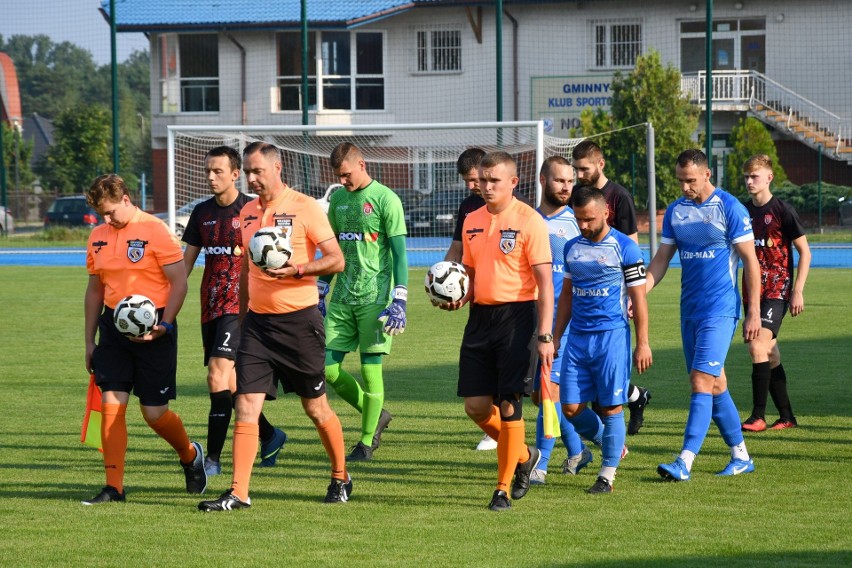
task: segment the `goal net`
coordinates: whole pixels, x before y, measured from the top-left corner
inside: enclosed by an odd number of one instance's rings
[[[556,155],[570,157],[571,148],[579,141],[544,136],[541,121],[522,122],[389,125],[267,126],[237,126],[215,127],[170,126],[168,132],[168,198],[169,224],[172,229],[198,201],[209,197],[204,170],[204,155],[214,147],[225,144],[240,151],[253,141],[263,141],[277,146],[281,153],[284,181],[290,186],[327,204],[328,195],[339,187],[330,165],[329,157],[334,147],[345,140],[362,149],[370,176],[395,191],[401,198],[406,214],[406,220],[410,236],[450,236],[458,206],[468,194],[456,170],[456,160],[463,151],[472,147],[479,147],[486,151],[504,151],[512,155],[518,164],[519,191],[533,203],[538,203],[540,196],[538,170],[545,157]],[[238,185],[242,191],[249,191],[242,175]]]

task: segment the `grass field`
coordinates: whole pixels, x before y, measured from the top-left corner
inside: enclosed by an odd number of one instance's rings
[[[275,469],[254,469],[251,510],[207,515],[195,510],[199,498],[184,493],[182,472],[173,451],[148,429],[137,410],[128,411],[130,441],[126,474],[128,503],[88,508],[78,504],[104,485],[100,454],[78,443],[87,379],[83,364],[82,301],[86,278],[84,268],[0,268],[0,273],[2,356],[0,360],[2,469],[0,566],[569,566],[852,566],[852,503],[849,468],[852,463],[852,391],[849,368],[852,343],[852,270],[814,270],[807,288],[805,315],[785,322],[780,340],[799,429],[747,435],[747,442],[758,469],[753,475],[724,479],[713,476],[730,457],[714,426],[696,463],[692,481],[682,484],[661,483],[654,468],[680,450],[689,394],[678,332],[678,272],[671,272],[650,297],[653,368],[635,381],[654,392],[642,433],[627,440],[631,452],[622,463],[612,496],[588,496],[583,491],[592,484],[601,458],[575,478],[557,473],[563,450],[556,448],[547,486],[535,488],[509,512],[498,514],[486,510],[496,476],[496,453],[472,450],[482,435],[466,417],[455,393],[458,347],[466,314],[438,312],[417,289],[424,271],[413,270],[408,331],[395,340],[393,355],[386,359],[387,408],[396,416],[371,463],[353,465],[354,493],[348,505],[323,506],[329,468],[316,433],[294,397],[288,396],[266,406],[269,417],[291,437]],[[197,293],[200,271],[195,271],[180,321],[179,397],[172,406],[182,417],[191,436],[205,443],[208,400],[201,359]],[[745,346],[735,340],[727,364],[732,393],[744,418],[750,407],[750,363]],[[332,395],[350,445],[356,438],[358,419],[354,411]],[[223,455],[225,474],[211,479],[207,495],[217,496],[230,482],[230,440]],[[527,437],[531,442],[533,406],[527,404]],[[347,368],[357,370],[357,357],[349,357]]]

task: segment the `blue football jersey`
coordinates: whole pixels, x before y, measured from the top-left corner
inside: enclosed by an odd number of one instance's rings
[[[669,206],[664,217],[661,243],[677,247],[682,267],[681,319],[702,319],[708,317],[740,317],[740,303],[737,280],[739,258],[733,245],[753,240],[751,219],[745,207],[734,196],[717,187],[709,198],[700,204],[682,197]]]
[[[561,292],[564,279],[564,251],[566,243],[570,240],[580,235],[573,211],[570,207],[566,207],[561,211],[549,218],[538,210],[544,219],[548,227],[550,247],[553,260],[552,267],[552,276],[554,291],[554,296],[557,302]],[[554,307],[554,323],[555,323],[556,301]]]
[[[593,242],[581,236],[566,243],[564,255],[566,286],[571,285],[572,301],[572,316],[570,324],[572,332],[595,332],[621,328],[628,325],[628,302],[627,287],[645,285],[646,271],[642,254],[637,244],[625,234],[611,228],[608,234],[599,242]]]

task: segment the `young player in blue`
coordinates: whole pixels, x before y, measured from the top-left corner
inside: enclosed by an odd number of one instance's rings
[[[649,291],[662,280],[673,256],[678,250],[682,267],[681,284],[681,335],[692,392],[682,451],[673,463],[658,465],[657,472],[666,480],[685,481],[690,479],[693,462],[703,443],[712,419],[718,427],[725,442],[731,449],[732,460],[718,475],[729,476],[754,472],[754,464],[747,451],[741,430],[738,411],[728,391],[724,363],[740,314],[740,303],[737,282],[738,261],[743,260],[744,280],[748,285],[748,312],[742,329],[746,341],[755,340],[761,328],[759,312],[760,270],[754,247],[750,215],[736,198],[711,183],[707,157],[698,149],[682,152],[677,161],[676,174],[683,196],[669,206],[664,217],[661,244],[648,268],[647,287]]]
[[[571,197],[574,181],[574,169],[565,158],[560,156],[553,156],[545,159],[540,171],[540,180],[542,187],[542,201],[537,210],[545,220],[548,227],[550,246],[553,258],[552,271],[554,291],[554,297],[558,301],[564,278],[564,246],[570,240],[580,235],[573,211],[567,204]],[[560,436],[568,452],[567,459],[563,462],[562,472],[574,475],[592,461],[591,451],[587,449],[571,424],[563,414],[560,403],[555,405],[560,427]],[[544,412],[540,399],[541,385],[540,366],[536,372],[533,389],[531,396],[533,403],[539,407],[536,425],[536,446],[542,455],[530,478],[531,484],[540,485],[545,484],[549,461],[555,445],[555,439],[546,439],[544,429]],[[558,392],[560,380],[561,362],[564,349],[564,343],[556,353],[550,377],[551,384],[551,392]]]
[[[596,481],[586,492],[595,494],[612,492],[613,482],[621,457],[626,435],[623,407],[628,401],[631,367],[631,337],[628,313],[628,298],[632,302],[636,341],[632,360],[641,374],[653,363],[648,337],[648,312],[646,299],[644,260],[637,244],[627,236],[608,226],[606,200],[602,190],[590,187],[579,187],[574,193],[572,201],[577,224],[582,235],[569,241],[564,248],[565,282],[557,307],[554,343],[561,345],[561,337],[570,323],[562,365],[560,397],[564,412],[578,433],[589,440],[601,439],[602,464]],[[597,400],[603,420],[586,403]]]

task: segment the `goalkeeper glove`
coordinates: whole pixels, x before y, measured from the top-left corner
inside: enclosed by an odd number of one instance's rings
[[[393,293],[393,298],[391,304],[380,313],[378,320],[384,323],[384,332],[389,335],[394,336],[404,332],[406,324],[407,288],[404,286],[395,286]]]
[[[329,283],[318,279],[317,282],[318,296],[319,294],[318,308],[324,319],[326,315],[326,305],[325,298],[328,293],[330,287]]]

